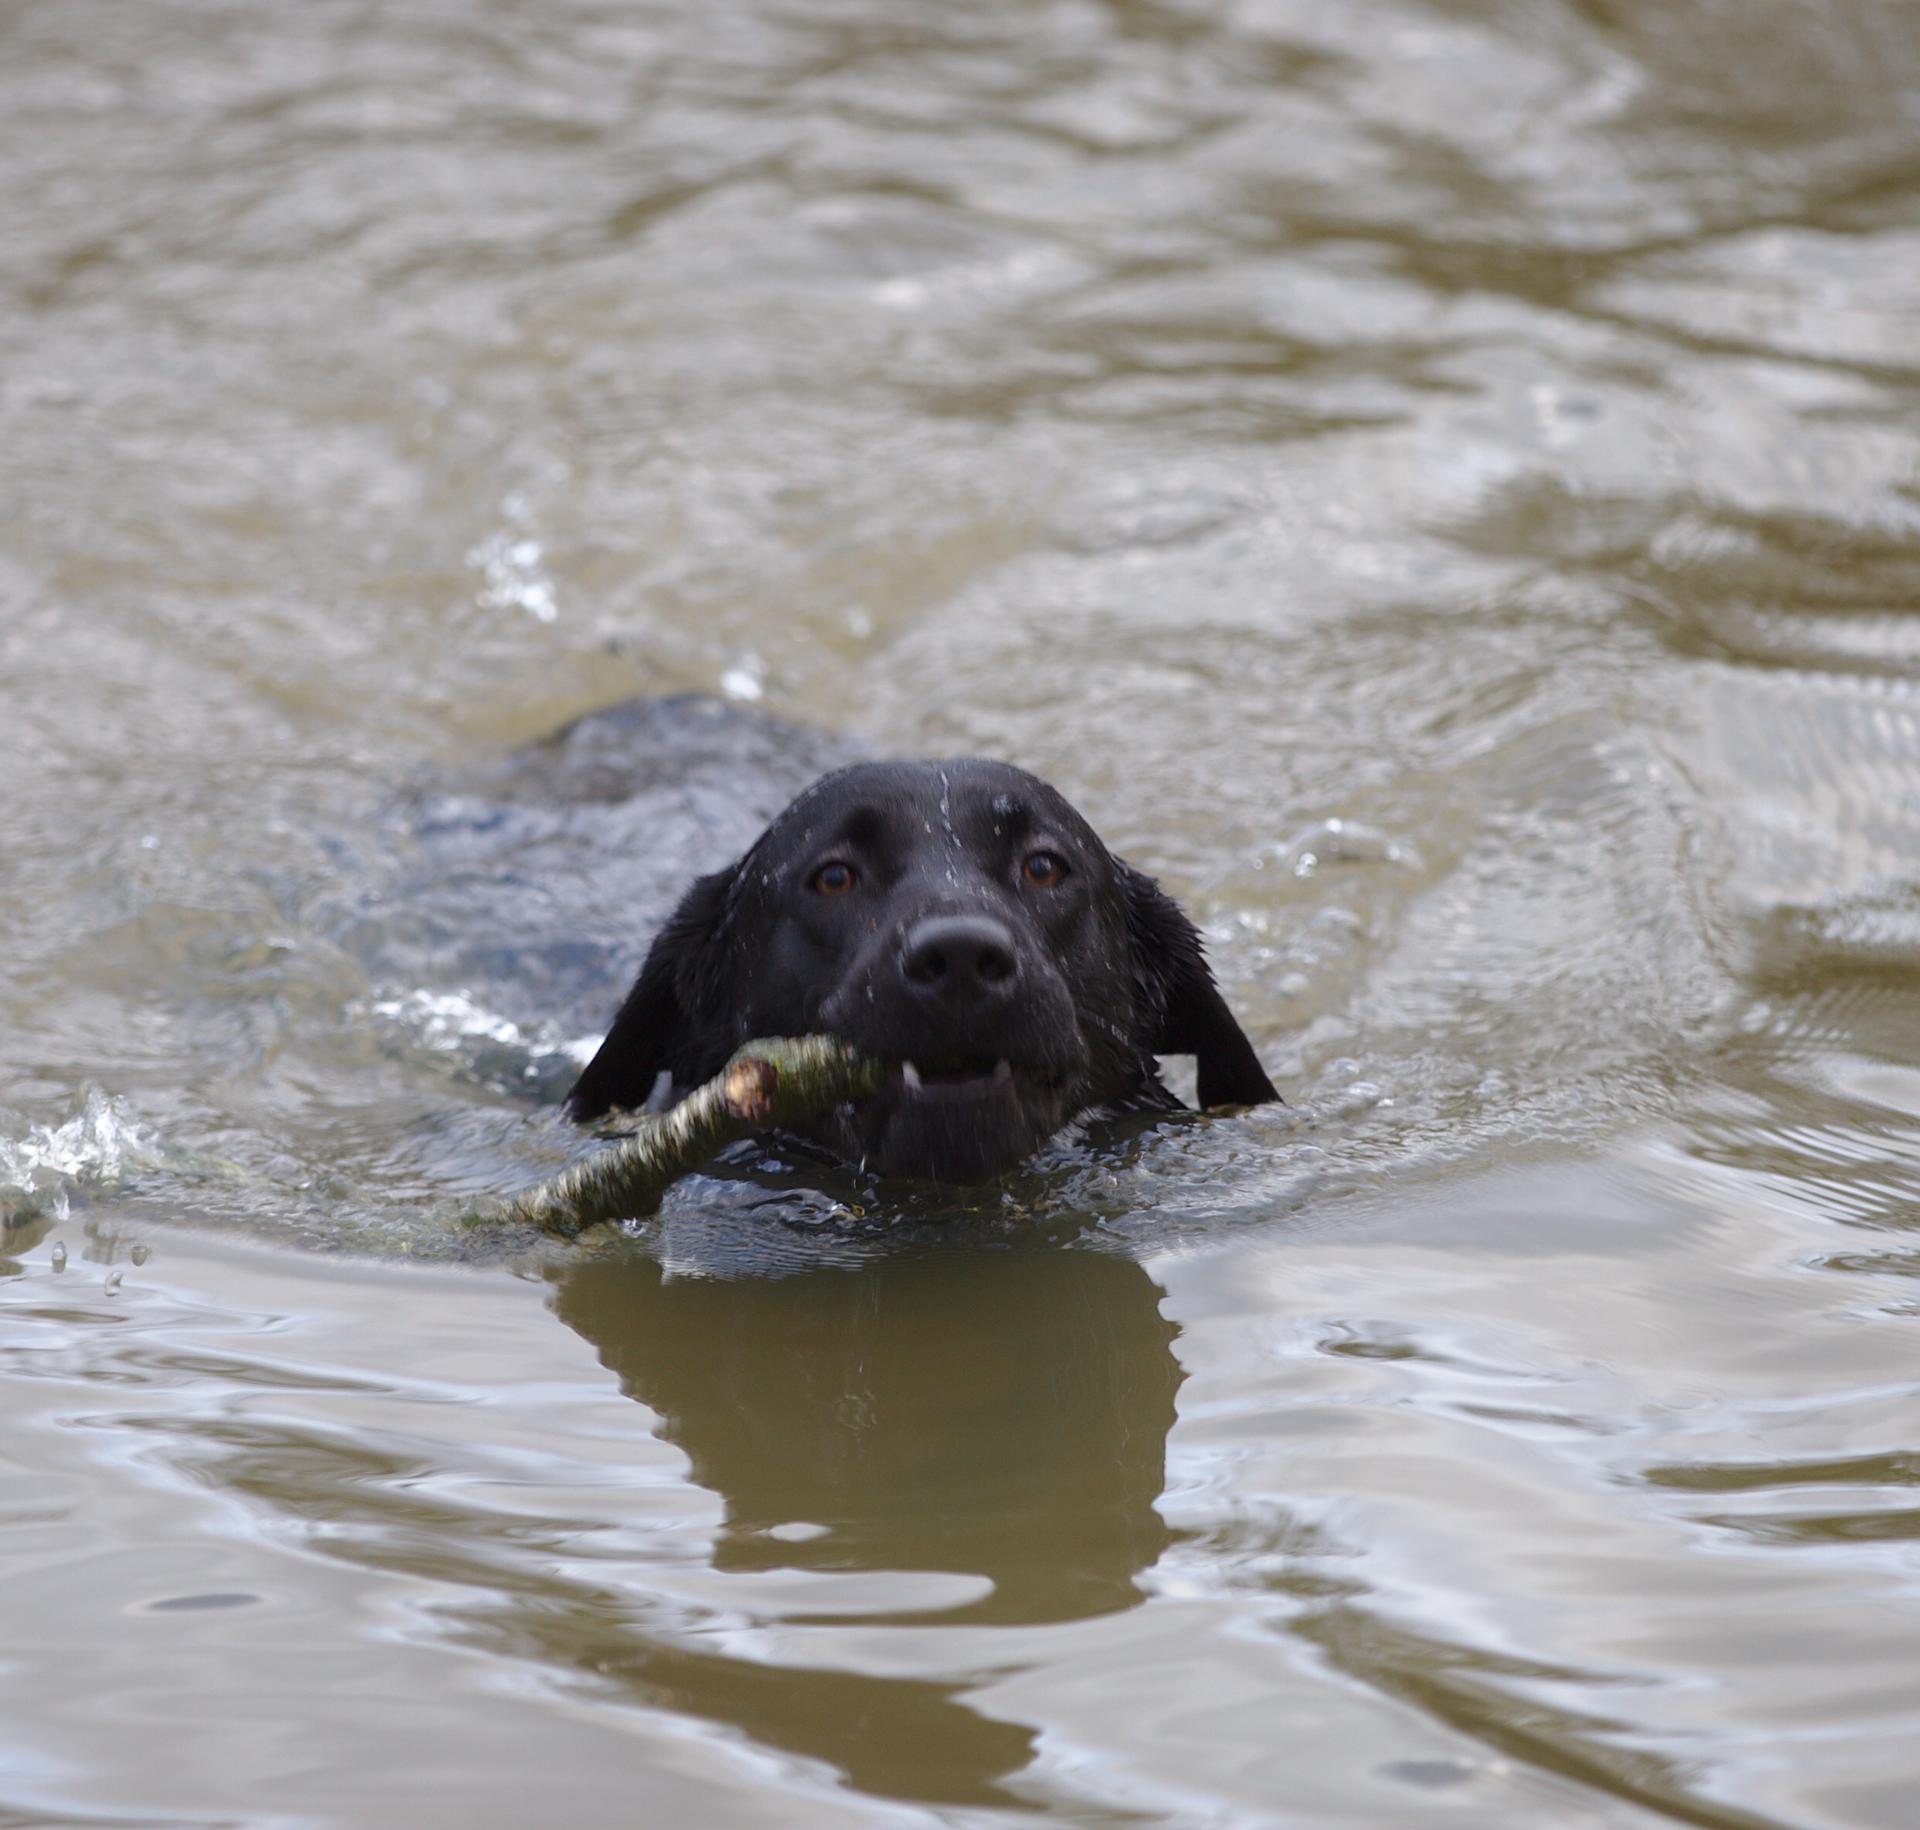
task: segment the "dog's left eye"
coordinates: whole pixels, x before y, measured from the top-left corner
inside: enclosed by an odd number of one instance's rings
[[[1022,873],[1027,882],[1041,888],[1056,888],[1068,874],[1067,865],[1059,855],[1048,851],[1038,851],[1025,858],[1022,867]]]
[[[845,894],[853,888],[856,881],[856,874],[852,866],[843,861],[835,860],[824,864],[815,871],[809,885],[816,893],[830,897]]]

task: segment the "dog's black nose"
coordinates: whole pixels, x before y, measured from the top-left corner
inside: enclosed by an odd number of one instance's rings
[[[989,916],[948,914],[922,918],[907,929],[902,942],[902,971],[910,985],[929,996],[990,997],[1007,994],[1019,976],[1019,963],[1011,933],[1003,923]]]

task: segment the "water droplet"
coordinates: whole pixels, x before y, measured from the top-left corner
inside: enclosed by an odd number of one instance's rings
[[[150,1256],[150,1247],[143,1242],[134,1244],[130,1250],[130,1260],[136,1266],[142,1266],[147,1262]]]
[[[108,1272],[104,1282],[104,1289],[107,1295],[114,1295],[118,1293],[121,1287],[123,1279],[123,1272],[117,1268]]]
[[[51,1249],[50,1262],[53,1272],[58,1273],[63,1272],[67,1263],[67,1252],[64,1244],[56,1242]]]
[[[783,1542],[804,1542],[830,1534],[830,1528],[826,1525],[808,1521],[792,1521],[767,1527],[765,1536]]]

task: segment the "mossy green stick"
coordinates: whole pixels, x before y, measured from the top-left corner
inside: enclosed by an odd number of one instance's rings
[[[637,1115],[621,1121],[631,1131],[616,1145],[508,1201],[473,1213],[470,1223],[522,1225],[568,1240],[599,1222],[644,1216],[656,1211],[666,1190],[728,1145],[770,1126],[792,1125],[880,1091],[886,1068],[835,1037],[817,1036],[752,1040],[736,1051],[720,1074],[697,1088],[664,1115]]]

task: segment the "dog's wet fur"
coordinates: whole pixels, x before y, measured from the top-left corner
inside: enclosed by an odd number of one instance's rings
[[[649,1104],[664,1073],[673,1099],[714,1076],[737,1046],[753,1037],[831,1033],[890,1065],[884,1093],[807,1126],[809,1141],[879,1173],[970,1183],[1010,1170],[1073,1119],[1089,1113],[1181,1109],[1160,1076],[1160,1055],[1194,1055],[1201,1106],[1262,1104],[1279,1097],[1214,983],[1196,928],[1152,880],[1109,853],[1081,815],[1048,784],[1003,762],[859,763],[828,774],[793,800],[735,865],[696,880],[656,938],[608,1036],[567,1097],[575,1120]]]

